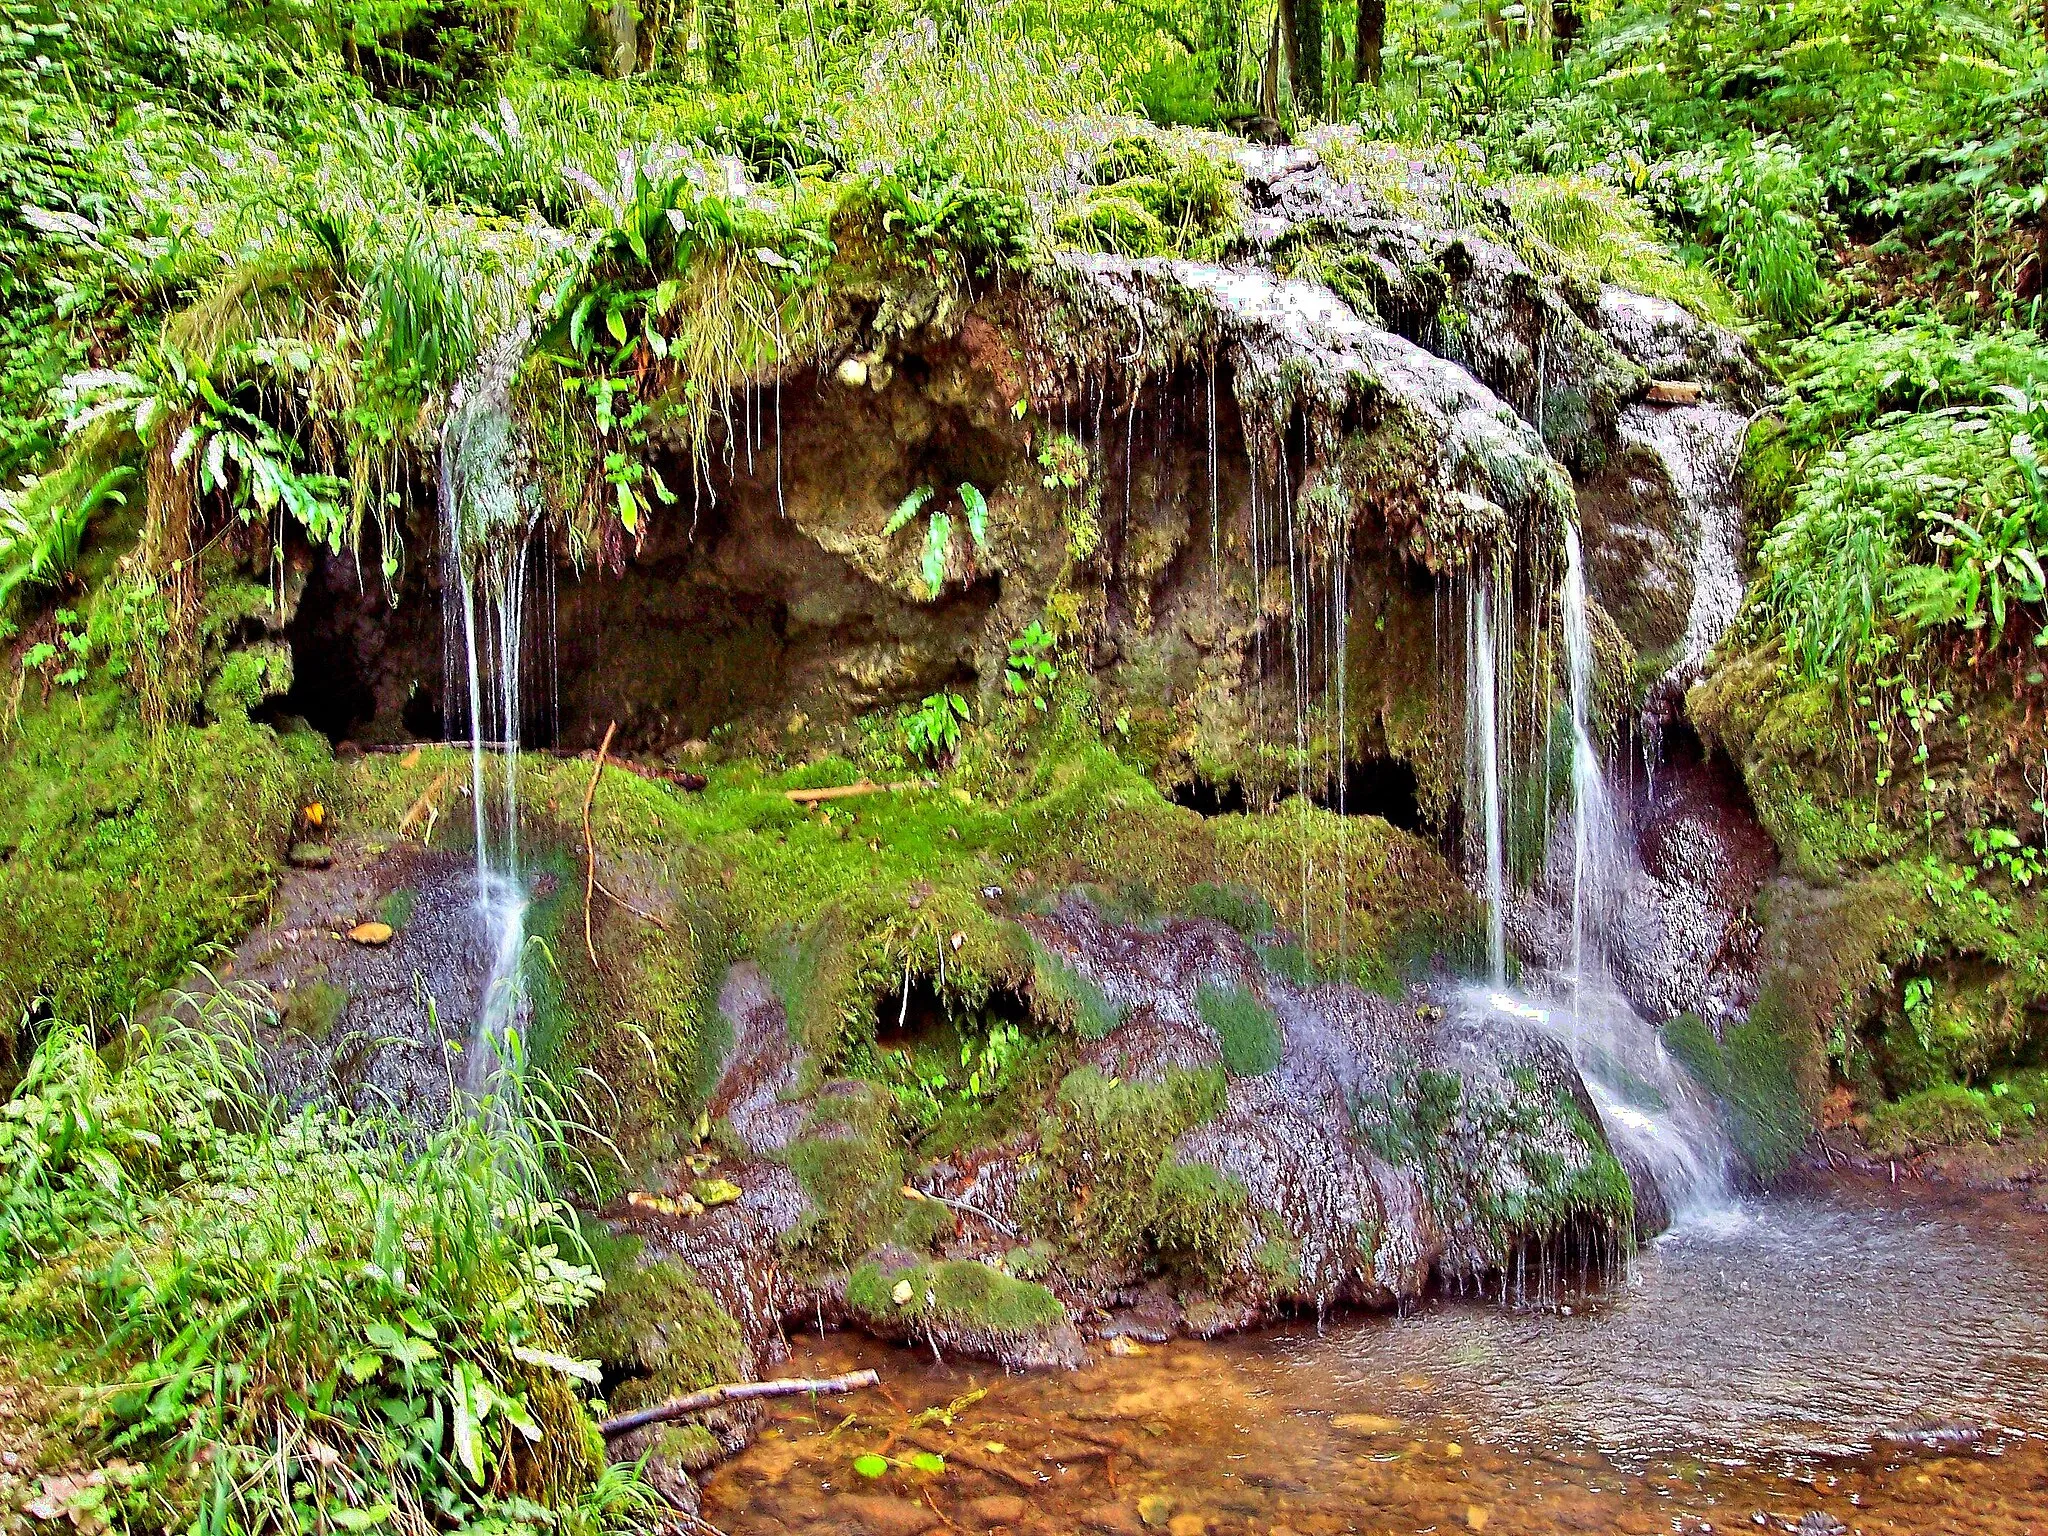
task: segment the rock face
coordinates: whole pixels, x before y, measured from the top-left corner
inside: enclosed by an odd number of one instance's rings
[[[1314,149],[1240,149],[1246,256],[1235,266],[1068,251],[981,295],[887,288],[840,293],[825,355],[733,402],[733,437],[703,466],[675,444],[663,477],[689,489],[608,575],[531,562],[547,590],[528,605],[526,736],[580,749],[616,720],[621,750],[659,753],[722,728],[739,747],[778,749],[846,740],[857,717],[951,689],[1000,703],[1009,640],[1047,616],[1163,782],[1238,785],[1255,804],[1293,787],[1275,743],[1306,743],[1317,783],[1336,781],[1347,763],[1398,763],[1419,781],[1424,813],[1441,831],[1458,819],[1458,789],[1443,768],[1463,734],[1463,632],[1444,615],[1473,574],[1499,567],[1535,596],[1521,622],[1540,624],[1576,487],[1594,599],[1630,646],[1662,661],[1674,700],[1731,617],[1740,588],[1740,519],[1730,475],[1759,377],[1738,339],[1665,302],[1534,270],[1507,242],[1513,211],[1467,194],[1442,167],[1408,162],[1340,176]],[[398,616],[337,563],[311,563],[295,630],[294,706],[334,733],[389,737],[437,730],[451,703],[430,527],[416,527]],[[1653,378],[1699,384],[1697,405],[1642,404]],[[986,526],[970,535],[969,491],[986,500]],[[913,494],[930,498],[907,520],[894,515]]]
[[[1583,527],[1591,634],[1610,736],[1634,721],[1633,677],[1662,677],[1645,718],[1660,735],[1740,598],[1742,529],[1732,470],[1760,379],[1739,340],[1678,308],[1525,260],[1514,215],[1427,163],[1370,163],[1336,142],[1317,149],[1240,150],[1245,241],[1234,264],[1069,249],[984,292],[880,286],[840,291],[820,356],[737,397],[723,449],[701,463],[676,424],[651,421],[663,479],[689,491],[605,574],[539,559],[525,652],[526,738],[629,752],[805,753],[859,742],[876,717],[945,690],[976,695],[984,718],[1014,702],[1004,677],[1018,636],[1046,625],[1067,668],[1086,670],[1096,719],[1161,786],[1245,807],[1358,792],[1453,846],[1480,816],[1465,787],[1477,614],[1487,614],[1521,844],[1541,844],[1556,811],[1546,755],[1562,696],[1559,591],[1571,521]],[[1647,1187],[1640,1205],[1566,1048],[1511,1016],[1296,981],[1270,925],[1256,941],[1211,918],[1140,921],[1076,897],[1003,913],[1038,960],[1028,1016],[1064,1019],[1056,1080],[1003,1137],[915,1167],[885,1088],[795,1044],[784,991],[750,960],[726,974],[716,1010],[733,1035],[706,1107],[718,1135],[691,1156],[742,1194],[702,1213],[665,1196],[605,1214],[693,1268],[759,1353],[789,1317],[838,1315],[885,1335],[1023,1365],[1072,1361],[1084,1328],[1215,1331],[1306,1308],[1400,1302],[1439,1282],[1481,1282],[1531,1254],[1609,1249],[1662,1218]],[[1720,829],[1740,809],[1682,764],[1631,822],[1640,853],[1618,979],[1646,1013],[1738,1014],[1754,995],[1752,898],[1769,850]],[[449,711],[451,674],[431,623],[380,623],[385,595],[354,592],[335,565],[303,560],[292,700],[344,735],[428,730]],[[1554,900],[1515,929],[1530,956],[1569,954]],[[402,613],[435,612],[441,562],[413,558]],[[351,965],[403,967],[419,941],[401,924],[389,950]],[[309,1072],[336,1073],[334,1054],[301,1048]]]

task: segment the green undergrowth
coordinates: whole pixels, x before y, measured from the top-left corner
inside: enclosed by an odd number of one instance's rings
[[[502,1074],[482,1115],[461,1114],[414,1145],[409,1129],[312,1108],[291,1116],[258,1093],[248,1031],[261,1005],[232,991],[212,990],[150,1024],[131,1024],[111,1048],[71,1023],[50,1024],[4,1115],[0,1169],[0,1335],[58,1349],[68,1396],[63,1433],[96,1462],[128,1472],[70,1496],[72,1517],[140,1531],[294,1530],[328,1518],[423,1532],[451,1522],[498,1522],[503,1530],[613,1529],[647,1510],[647,1490],[628,1469],[606,1470],[591,1404],[599,1370],[568,1352],[568,1326],[602,1286],[553,1178],[576,1167],[558,1110],[520,1074]]]

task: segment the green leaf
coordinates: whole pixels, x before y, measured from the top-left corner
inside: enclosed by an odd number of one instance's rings
[[[330,1506],[327,1511],[329,1517],[338,1528],[349,1532],[359,1532],[369,1530],[388,1521],[395,1512],[390,1504],[381,1502],[361,1509],[338,1505]]]
[[[600,1385],[602,1380],[601,1368],[597,1362],[578,1359],[564,1354],[514,1345],[512,1352],[514,1357],[526,1363],[558,1371],[594,1386]]]
[[[855,1458],[852,1464],[853,1470],[864,1478],[875,1479],[884,1475],[888,1468],[888,1462],[884,1457],[871,1453],[867,1453]]]
[[[945,1470],[945,1462],[941,1455],[927,1451],[920,1451],[912,1454],[908,1459],[910,1465],[921,1471],[934,1475],[941,1475]]]
[[[884,537],[892,536],[908,525],[935,495],[934,486],[924,485],[916,488],[903,499],[885,526]]]
[[[484,1476],[482,1468],[484,1444],[477,1399],[479,1393],[487,1390],[474,1367],[467,1362],[457,1361],[453,1370],[450,1400],[453,1417],[453,1433],[459,1460],[473,1481],[482,1484]]]
[[[960,492],[970,534],[975,547],[984,553],[988,551],[987,528],[988,507],[982,492],[971,483],[963,483]]]
[[[945,579],[947,556],[953,531],[952,518],[944,513],[933,514],[929,522],[921,560],[921,571],[930,595],[936,597]]]

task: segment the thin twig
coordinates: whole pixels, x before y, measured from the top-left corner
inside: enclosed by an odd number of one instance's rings
[[[616,728],[616,720],[609,723],[599,750],[592,777],[586,789],[582,807],[582,823],[585,836],[587,861],[586,894],[584,917],[586,948],[594,971],[598,969],[598,960],[595,952],[591,916],[596,881],[595,872],[595,854],[591,815],[594,796]]]
[[[841,1376],[817,1379],[796,1378],[717,1385],[653,1407],[611,1418],[600,1425],[600,1431],[608,1440],[653,1424],[667,1422],[733,1402],[789,1396],[836,1394],[879,1385],[880,1377],[876,1370],[866,1369]]]
[[[887,792],[895,792],[918,788],[935,787],[935,781],[927,779],[911,779],[882,784],[864,780],[851,785],[811,789],[795,789],[783,791],[786,799],[799,804],[814,805],[820,802]]]
[[[614,903],[633,915],[664,931],[668,931],[670,926],[666,920],[657,914],[643,910],[629,902],[605,885],[602,880],[597,880],[595,884],[597,892],[604,895]]]
[[[967,1202],[940,1195],[925,1193],[923,1197],[952,1209],[981,1218],[1001,1232],[1014,1238],[1020,1238],[1021,1234],[1015,1227],[990,1213]]]

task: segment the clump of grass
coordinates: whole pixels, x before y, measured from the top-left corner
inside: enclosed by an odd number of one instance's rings
[[[1232,1076],[1259,1076],[1276,1069],[1282,1057],[1282,1041],[1278,1023],[1271,1009],[1251,990],[1237,985],[1216,986],[1205,983],[1198,988],[1196,1002],[1200,1015],[1218,1035],[1225,1069]]]
[[[1902,1156],[1949,1146],[1998,1141],[2005,1127],[1992,1098],[1982,1091],[1958,1084],[1943,1084],[1878,1107],[1869,1118],[1865,1136],[1872,1151],[1881,1156]]]
[[[1674,257],[1642,206],[1608,183],[1583,175],[1554,176],[1516,175],[1493,187],[1510,212],[1509,236],[1519,255],[1538,271],[1564,274],[1589,283],[1611,283],[1673,301],[1700,315],[1726,323],[1736,317],[1728,291],[1711,272]]]
[[[141,1463],[108,1511],[136,1530],[297,1529],[329,1512],[422,1535],[450,1517],[532,1523],[518,1499],[572,1510],[594,1495],[624,1514],[645,1506],[617,1476],[604,1477],[587,1405],[597,1370],[564,1353],[567,1320],[601,1289],[569,1209],[555,1198],[549,1165],[574,1169],[569,1123],[524,1067],[515,1036],[502,1074],[478,1114],[465,1110],[416,1148],[397,1127],[311,1110],[284,1119],[258,1092],[250,1028],[262,1011],[251,995],[213,986],[151,1023],[130,1024],[115,1055],[75,1024],[52,1024],[7,1108],[0,1150],[0,1274],[9,1285],[0,1325],[66,1341],[96,1409],[73,1432],[85,1447]]]

